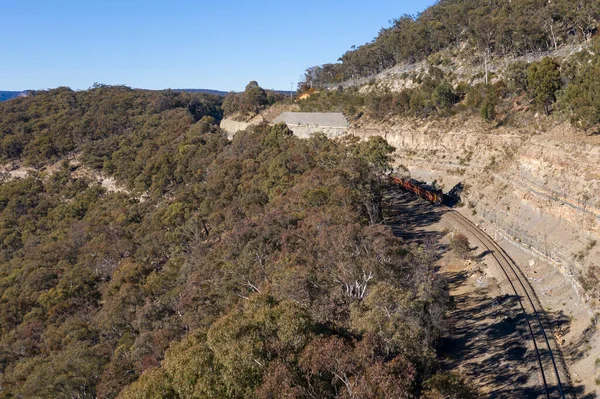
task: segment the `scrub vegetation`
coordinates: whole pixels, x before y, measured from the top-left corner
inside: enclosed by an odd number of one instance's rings
[[[341,111],[351,118],[371,117],[377,119],[393,117],[442,117],[459,113],[469,113],[495,124],[508,124],[516,112],[527,110],[568,120],[588,134],[598,134],[600,123],[600,87],[596,78],[600,72],[600,39],[595,37],[600,19],[600,2],[594,1],[503,0],[499,1],[449,0],[439,2],[418,16],[405,16],[393,21],[392,26],[381,30],[373,41],[348,51],[335,63],[308,68],[299,87],[300,92],[312,95],[300,105],[304,111]],[[395,66],[402,66],[407,71],[390,79],[404,81],[404,87],[392,89],[379,85],[377,74]],[[579,43],[580,51],[570,50],[559,56],[549,53]],[[472,75],[456,72],[459,65],[482,70]],[[493,60],[501,65],[488,72],[487,67]],[[520,56],[531,56],[529,62],[513,60]]]
[[[445,325],[448,296],[445,283],[435,271],[433,252],[408,247],[381,223],[382,175],[391,168],[392,147],[379,137],[362,142],[352,137],[331,140],[319,134],[307,140],[298,139],[283,125],[251,127],[229,141],[216,124],[222,115],[220,98],[201,94],[144,91],[98,85],[89,91],[75,92],[63,87],[0,104],[1,149],[4,162],[23,162],[40,169],[59,160],[59,170],[35,172],[18,180],[5,175],[0,188],[0,398],[439,398],[453,391],[470,398],[474,390],[458,375],[441,372],[435,349]],[[114,178],[125,190],[108,193],[96,182],[77,175],[77,168],[85,167]],[[67,161],[75,153],[82,165]]]

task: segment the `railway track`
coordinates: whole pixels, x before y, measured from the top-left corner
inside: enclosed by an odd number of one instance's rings
[[[450,209],[447,214],[477,239],[489,252],[499,265],[518,301],[525,318],[527,330],[531,339],[533,348],[540,373],[544,397],[548,399],[558,398],[563,399],[576,397],[565,385],[569,380],[568,372],[556,343],[547,333],[544,327],[545,316],[535,292],[518,266],[506,252],[490,237],[464,216]]]

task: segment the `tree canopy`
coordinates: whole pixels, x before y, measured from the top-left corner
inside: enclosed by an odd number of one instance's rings
[[[413,398],[450,385],[453,376],[439,377],[435,346],[446,325],[443,317],[448,301],[444,280],[435,272],[431,251],[410,248],[381,223],[382,174],[390,168],[392,147],[379,137],[364,142],[352,137],[332,140],[318,134],[307,140],[296,139],[285,125],[252,127],[228,141],[217,125],[221,107],[218,99],[203,95],[133,90],[121,87],[97,87],[83,93],[60,88],[0,105],[3,159],[43,166],[63,158],[57,168],[18,179],[3,176],[0,192],[0,398],[307,398]],[[113,178],[124,189],[109,193],[85,170]]]
[[[237,113],[241,113],[244,116],[253,116],[267,107],[288,98],[283,93],[270,90],[267,91],[260,87],[256,81],[251,81],[246,87],[243,93],[230,92],[225,98],[223,102],[223,109],[226,116],[230,116]]]
[[[571,42],[580,42],[590,39],[597,30],[600,17],[600,0],[579,0],[575,1],[561,0],[505,0],[491,1],[469,0],[441,0],[416,16],[404,15],[392,21],[391,26],[381,29],[373,41],[351,49],[342,55],[336,63],[315,66],[307,69],[301,86],[318,88],[328,84],[335,84],[351,79],[369,76],[398,64],[420,61],[433,54],[445,49],[458,49],[465,43],[483,52],[499,56],[520,55],[532,52],[550,50]]]

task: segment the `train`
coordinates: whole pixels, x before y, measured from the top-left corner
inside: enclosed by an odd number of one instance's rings
[[[392,183],[397,185],[403,188],[408,191],[413,193],[435,205],[441,205],[443,201],[444,197],[443,191],[441,190],[426,184],[426,183],[413,179],[409,178],[403,178],[395,176],[390,176]]]

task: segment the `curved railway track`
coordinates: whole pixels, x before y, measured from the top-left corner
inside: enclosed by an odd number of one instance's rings
[[[567,393],[564,385],[569,379],[567,370],[555,342],[547,334],[542,320],[546,317],[540,309],[539,301],[533,289],[520,269],[508,254],[490,237],[464,216],[455,211],[451,210],[446,213],[474,236],[485,247],[490,251],[491,256],[495,259],[506,278],[519,303],[525,318],[528,333],[531,339],[537,362],[539,367],[544,394],[547,399],[560,398],[574,398],[573,394]]]

